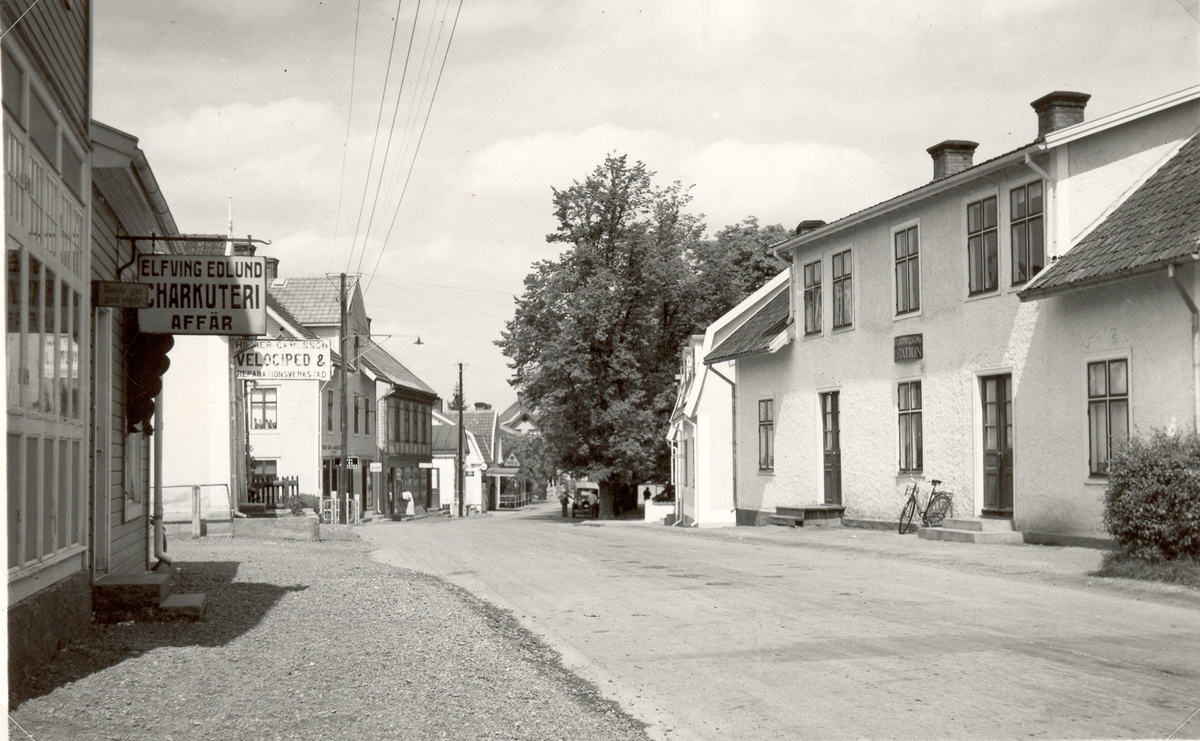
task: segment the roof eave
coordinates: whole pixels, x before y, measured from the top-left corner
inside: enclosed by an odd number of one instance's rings
[[[1025,302],[1114,282],[1125,279],[1153,273],[1171,265],[1188,264],[1177,257],[1155,261],[1109,273],[1053,286],[1041,287],[1036,285],[1019,292],[1018,297],[1021,301]]]

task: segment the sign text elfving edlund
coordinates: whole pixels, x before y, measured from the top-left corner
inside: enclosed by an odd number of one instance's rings
[[[138,281],[150,285],[149,307],[139,310],[139,326],[142,332],[159,333],[213,335],[261,335],[266,333],[266,291],[264,258],[243,256],[175,255],[145,255],[138,258]]]
[[[331,357],[331,347],[329,339],[315,340],[276,340],[255,339],[236,342],[233,358],[238,379],[302,380],[313,380],[330,381]]]

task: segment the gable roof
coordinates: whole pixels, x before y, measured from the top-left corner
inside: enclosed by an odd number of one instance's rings
[[[275,280],[268,287],[268,291],[302,324],[310,326],[333,325],[340,325],[340,302],[338,281],[321,275],[320,277],[297,277]],[[347,287],[349,300],[354,301],[358,290],[358,276],[347,276]]]
[[[273,296],[268,287],[266,304],[268,311],[276,314],[276,320],[290,332],[300,335],[300,337],[310,339],[316,339],[317,335],[311,331],[296,319],[278,299]]]
[[[772,351],[780,334],[785,332],[788,326],[789,298],[787,291],[781,291],[713,350],[703,359],[706,364]]]
[[[366,349],[362,351],[361,356],[365,363],[379,374],[395,385],[426,393],[437,398],[437,393],[408,369],[381,346],[368,339]]]
[[[474,433],[480,445],[486,461],[490,464],[494,462],[494,436],[497,426],[497,412],[493,409],[481,410],[477,409],[463,410],[463,425],[469,431]]]
[[[1019,296],[1024,301],[1071,289],[1108,282],[1154,271],[1185,259],[1190,260],[1200,249],[1200,135],[1193,135],[1175,154],[1070,250],[1045,270]]]

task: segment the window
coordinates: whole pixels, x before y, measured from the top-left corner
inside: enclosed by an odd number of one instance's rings
[[[76,145],[81,134],[64,123],[59,102],[38,71],[15,48],[6,44],[2,54],[4,175],[3,198],[5,212],[7,293],[5,325],[8,477],[7,510],[8,562],[10,585],[21,582],[25,576],[48,560],[84,550],[89,519],[87,502],[90,436],[85,421],[88,402],[85,353],[92,344],[90,330],[92,311],[87,301],[91,268],[87,245],[87,218],[79,194],[91,193],[85,158],[77,155],[69,163],[72,182],[63,183],[61,151],[70,145],[73,156],[88,149]],[[114,486],[145,497],[146,440],[140,435],[113,436],[111,465]],[[112,310],[102,309],[94,315],[98,327],[112,328]],[[113,345],[106,329],[98,338],[97,357]]]
[[[833,323],[833,329],[848,327],[853,324],[852,260],[851,250],[847,250],[836,254],[832,258]]]
[[[373,418],[374,414],[372,410],[370,397],[364,397],[365,413],[365,434],[370,435],[372,434],[373,426]]]
[[[1045,265],[1043,219],[1043,190],[1041,181],[1036,181],[1010,191],[1010,210],[1012,246],[1012,284],[1017,285],[1025,283],[1040,271]]]
[[[359,434],[360,428],[360,409],[361,397],[355,393],[354,397],[353,410],[353,434]]]
[[[1128,364],[1126,358],[1090,363],[1087,368],[1088,382],[1089,458],[1090,475],[1107,476],[1109,461],[1114,450],[1127,441],[1129,431]]]
[[[895,254],[896,302],[896,315],[918,311],[920,306],[919,241],[918,226],[913,226],[896,232],[894,236]]]
[[[387,398],[387,441],[390,443],[399,443],[401,431],[400,423],[401,417],[401,405],[400,401],[394,398]]]
[[[923,467],[922,410],[921,381],[902,382],[898,386],[899,446],[899,470],[903,472],[921,471]]]
[[[277,429],[277,388],[256,388],[251,390],[251,425],[253,430],[272,430]]]
[[[252,474],[260,476],[267,476],[276,477],[278,474],[278,460],[261,460],[255,459],[253,462],[253,469]]]
[[[334,431],[334,392],[331,390],[326,390],[326,427],[327,431]]]
[[[821,309],[821,260],[806,264],[803,268],[805,324],[805,335],[819,334],[822,328]]]
[[[998,259],[997,198],[993,196],[968,204],[967,209],[968,255],[969,277],[969,293],[973,295],[998,289]]]
[[[759,431],[759,470],[769,471],[773,469],[774,429],[773,420],[773,399],[759,400],[758,407]]]

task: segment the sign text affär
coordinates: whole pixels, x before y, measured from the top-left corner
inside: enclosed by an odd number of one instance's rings
[[[143,331],[176,334],[261,335],[266,332],[266,310],[265,260],[261,257],[241,256],[175,255],[146,255],[138,258],[138,281],[150,286],[149,306],[139,311],[139,325]]]

